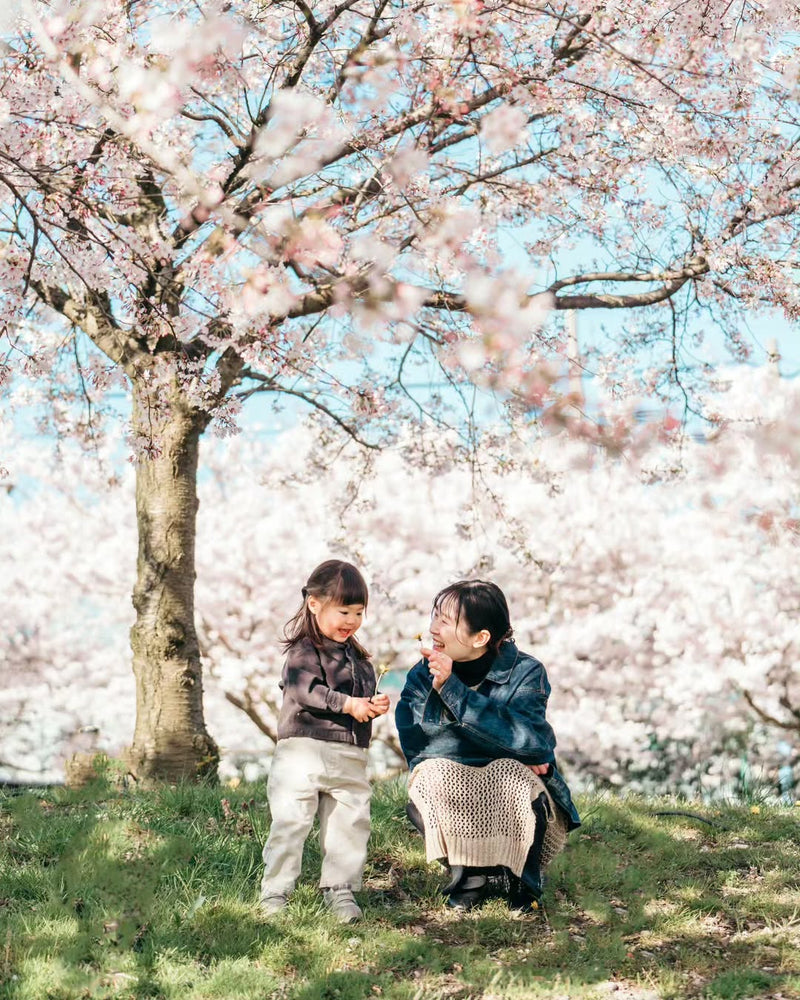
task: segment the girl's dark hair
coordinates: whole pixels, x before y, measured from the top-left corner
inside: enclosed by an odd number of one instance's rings
[[[463,580],[442,589],[435,597],[433,603],[433,611],[447,610],[455,616],[456,626],[463,621],[470,633],[474,634],[484,629],[490,633],[490,639],[487,647],[496,656],[501,644],[512,637],[513,633],[507,601],[503,593],[497,585],[489,581],[477,580]]]
[[[358,604],[368,605],[368,589],[363,577],[357,568],[348,562],[332,559],[322,563],[313,570],[301,592],[303,600],[298,612],[284,625],[284,637],[282,645],[285,652],[303,639],[308,638],[317,648],[323,645],[325,638],[319,630],[316,618],[308,606],[308,597],[314,597],[323,602],[330,602],[342,606]],[[367,651],[351,636],[349,641],[359,658],[369,658]]]

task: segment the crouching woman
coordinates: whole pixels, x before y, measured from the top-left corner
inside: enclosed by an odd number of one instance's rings
[[[409,672],[395,715],[401,745],[410,769],[408,816],[425,837],[428,861],[438,859],[450,866],[450,881],[444,890],[450,907],[470,909],[491,896],[504,896],[513,909],[534,909],[541,899],[544,869],[565,844],[567,832],[581,824],[567,785],[555,766],[555,735],[545,716],[550,687],[544,667],[536,658],[519,650],[513,641],[507,601],[501,590],[490,581],[461,581],[445,588],[434,598],[431,621],[431,648],[422,648],[423,659]]]

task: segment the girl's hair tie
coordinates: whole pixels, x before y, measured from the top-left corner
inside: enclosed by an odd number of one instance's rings
[[[304,599],[308,596],[308,591],[306,587],[305,586],[301,588],[301,594]]]

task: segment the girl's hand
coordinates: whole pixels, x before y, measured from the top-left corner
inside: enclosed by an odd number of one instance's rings
[[[372,703],[371,699],[362,697],[358,698],[348,697],[344,706],[344,712],[350,715],[358,722],[367,722],[376,716],[383,713]],[[379,695],[378,698],[386,697],[388,703],[388,697]]]
[[[428,661],[429,670],[433,680],[432,687],[438,692],[452,673],[453,661],[450,657],[440,651],[422,648],[421,653]]]
[[[378,715],[382,715],[388,712],[390,705],[390,700],[388,695],[380,693],[373,696],[370,700],[373,707]]]

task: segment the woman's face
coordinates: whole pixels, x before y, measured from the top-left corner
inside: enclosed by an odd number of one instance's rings
[[[491,635],[486,629],[472,634],[464,620],[458,621],[458,608],[452,601],[436,607],[432,610],[430,631],[434,649],[445,654],[453,660],[462,662],[477,659],[485,653]]]

